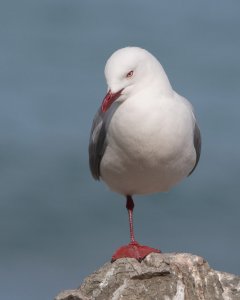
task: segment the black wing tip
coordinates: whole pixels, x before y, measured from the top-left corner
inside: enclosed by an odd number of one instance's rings
[[[99,181],[100,179],[100,166],[99,162],[96,158],[96,156],[92,153],[95,153],[92,148],[92,144],[90,142],[89,149],[89,166],[92,176],[94,179]]]
[[[194,139],[193,139],[195,151],[196,151],[196,161],[194,166],[190,173],[187,175],[189,176],[193,173],[197,166],[200,159],[201,153],[201,146],[202,142],[200,129],[199,128],[197,124],[198,123],[195,123],[194,132]]]

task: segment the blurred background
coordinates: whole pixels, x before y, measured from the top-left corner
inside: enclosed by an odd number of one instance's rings
[[[103,184],[93,180],[88,167],[88,142],[92,119],[106,92],[106,86],[103,72],[106,60],[117,49],[129,45],[145,47],[158,58],[164,67],[175,90],[190,100],[194,106],[202,133],[203,145],[201,160],[193,175],[169,192],[145,197],[136,197],[135,222],[136,236],[140,243],[159,248],[164,252],[190,252],[204,257],[212,267],[218,270],[239,274],[240,266],[239,254],[240,202],[240,166],[239,162],[240,144],[239,132],[240,124],[240,59],[240,20],[239,16],[240,2],[219,0],[185,1],[116,1],[38,0],[9,1],[5,0],[0,3],[0,258],[0,299],[51,300],[60,290],[76,288],[84,278],[110,259],[116,248],[129,242],[128,221],[124,198],[112,192]]]

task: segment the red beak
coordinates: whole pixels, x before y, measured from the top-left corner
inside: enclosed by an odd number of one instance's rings
[[[103,100],[101,107],[102,112],[106,112],[115,100],[117,100],[121,94],[122,90],[119,91],[115,93],[112,93],[110,89],[107,94]]]

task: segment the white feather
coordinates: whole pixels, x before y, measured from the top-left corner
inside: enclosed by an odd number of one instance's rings
[[[162,67],[155,57],[145,50],[134,47],[117,50],[110,58],[106,64],[105,73],[109,89],[114,92],[123,89],[122,95],[117,101],[122,102],[112,117],[107,134],[107,147],[101,162],[101,177],[111,189],[124,195],[145,194],[166,191],[187,176],[194,167],[196,160],[196,154],[193,142],[193,136],[195,120],[191,104],[184,98],[174,92]],[[132,70],[134,71],[132,79],[128,79],[123,75]]]

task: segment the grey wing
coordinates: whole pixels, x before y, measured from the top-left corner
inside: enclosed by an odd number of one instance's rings
[[[195,164],[193,168],[189,174],[188,176],[190,176],[192,174],[196,167],[199,161],[201,152],[201,135],[200,130],[197,124],[198,123],[195,123],[194,132],[194,146],[196,153],[196,160]]]
[[[100,167],[101,161],[107,146],[107,130],[113,115],[118,107],[119,107],[119,103],[113,103],[109,109],[105,112],[102,112],[101,107],[99,109],[94,118],[90,135],[89,148],[88,147],[89,153],[89,164],[92,175],[96,180],[100,180]]]
[[[106,130],[104,122],[103,114],[100,107],[94,118],[90,135],[89,148],[89,164],[92,175],[96,180],[100,180],[100,163],[106,148]]]

